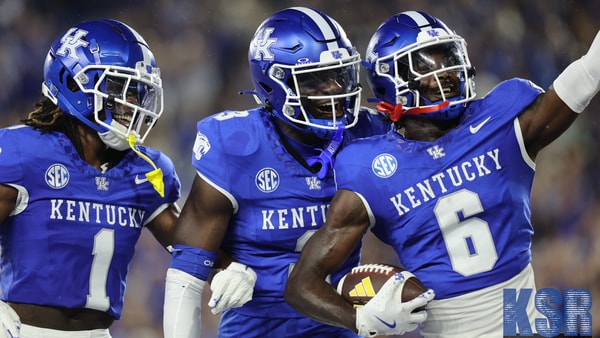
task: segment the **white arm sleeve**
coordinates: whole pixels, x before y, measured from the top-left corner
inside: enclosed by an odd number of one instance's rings
[[[600,89],[600,32],[598,32],[588,51],[584,56],[570,64],[557,78],[553,84],[554,90],[561,99],[569,108],[575,112],[580,113],[587,107],[591,100]]]
[[[178,269],[168,268],[166,277],[165,294],[163,321],[164,338],[199,338],[201,335],[201,310],[202,292],[206,282]]]

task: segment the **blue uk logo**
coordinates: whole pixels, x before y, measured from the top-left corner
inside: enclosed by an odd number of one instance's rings
[[[544,288],[535,292],[534,303],[536,309],[544,317],[534,318],[536,333],[544,337],[555,337],[564,331],[564,336],[592,336],[592,317],[590,312],[592,307],[592,295],[588,290],[580,289],[564,289],[564,298],[559,290],[552,288]],[[517,328],[520,336],[534,336],[527,310],[532,293],[532,289],[524,288],[517,293],[517,289],[504,289],[503,296],[503,326],[504,336],[517,336]]]

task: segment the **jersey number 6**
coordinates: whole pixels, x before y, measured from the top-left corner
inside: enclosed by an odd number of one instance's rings
[[[439,199],[434,209],[435,216],[442,233],[453,269],[462,275],[467,276],[491,270],[498,259],[497,251],[487,222],[479,218],[471,216],[484,211],[478,194],[464,189]],[[463,214],[464,220],[459,219],[459,212]]]

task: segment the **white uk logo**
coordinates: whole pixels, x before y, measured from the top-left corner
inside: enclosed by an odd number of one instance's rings
[[[80,47],[86,47],[90,43],[82,39],[89,33],[84,30],[75,28],[71,28],[61,39],[62,44],[56,52],[57,55],[66,56],[72,59],[78,59],[78,56],[75,50]]]
[[[434,158],[432,159],[438,159],[445,156],[444,149],[438,145],[436,145],[427,149],[428,154]]]
[[[315,176],[311,177],[306,177],[305,179],[307,184],[309,188],[309,190],[321,190],[321,181]]]
[[[102,191],[108,191],[109,182],[108,181],[106,177],[95,177],[95,182],[97,186],[97,190]]]
[[[270,49],[271,45],[272,45],[278,40],[275,38],[270,38],[270,36],[274,30],[274,28],[266,28],[258,33],[258,37],[254,40],[255,52],[254,58],[264,60],[273,60],[274,56]]]

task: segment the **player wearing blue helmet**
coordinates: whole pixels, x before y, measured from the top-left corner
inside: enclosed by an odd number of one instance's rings
[[[153,55],[144,39],[132,28],[115,20],[100,19],[77,24],[60,36],[51,46],[44,65],[43,98],[22,124],[0,129],[0,244],[2,251],[0,262],[0,323],[4,329],[0,331],[1,337],[110,337],[109,328],[113,322],[121,317],[127,274],[137,241],[144,227],[148,228],[160,243],[166,247],[171,244],[178,211],[176,203],[180,196],[180,183],[170,159],[159,151],[141,145],[163,111],[162,83]]]
[[[356,337],[352,331],[319,323],[303,316],[284,303],[283,293],[287,278],[306,240],[323,224],[328,206],[335,189],[331,166],[339,149],[357,137],[386,132],[392,126],[377,115],[360,107],[359,66],[360,56],[337,22],[318,10],[302,7],[283,9],[267,18],[258,28],[250,44],[248,57],[255,95],[261,106],[243,111],[226,111],[207,117],[198,123],[192,159],[197,175],[177,226],[173,256],[167,279],[164,314],[165,337],[198,337],[200,333],[200,315],[202,291],[214,265],[209,306],[214,314],[222,312],[218,337]],[[359,247],[331,278],[334,282],[359,261]]]
[[[536,323],[537,313],[532,300],[523,306],[518,325],[508,325],[509,332],[504,331],[504,289],[536,291],[530,249],[533,232],[529,202],[535,170],[535,159],[540,151],[563,133],[586,107],[600,88],[600,33],[594,40],[587,54],[567,67],[546,91],[526,80],[516,78],[502,82],[481,99],[474,99],[473,72],[463,40],[438,19],[423,12],[407,11],[393,16],[380,25],[368,45],[365,62],[372,91],[380,101],[378,109],[389,114],[396,128],[385,135],[358,140],[341,151],[336,160],[335,169],[338,190],[330,206],[326,222],[307,243],[289,279],[285,299],[300,312],[314,319],[357,330],[365,336],[398,334],[414,330],[421,324],[420,333],[423,337],[477,337],[528,336],[543,328],[548,336],[549,329]],[[356,310],[344,302],[325,281],[325,277],[344,261],[368,228],[380,239],[394,248],[404,268],[412,272],[428,287],[435,291],[435,298],[427,306],[427,316],[414,316],[412,303],[396,304],[389,295],[401,284],[391,279],[373,299],[362,308]]]
[[[434,17],[427,15],[422,16],[403,14],[389,19],[378,28],[370,40],[366,52],[364,65],[367,70],[367,80],[375,95],[381,102],[378,109],[388,113],[393,121],[398,121],[402,114],[434,120],[454,120],[461,116],[468,102],[475,98],[474,81],[475,70],[468,57],[465,40],[447,27],[443,22]],[[448,74],[454,75],[450,80]],[[452,81],[452,86],[447,85]]]

